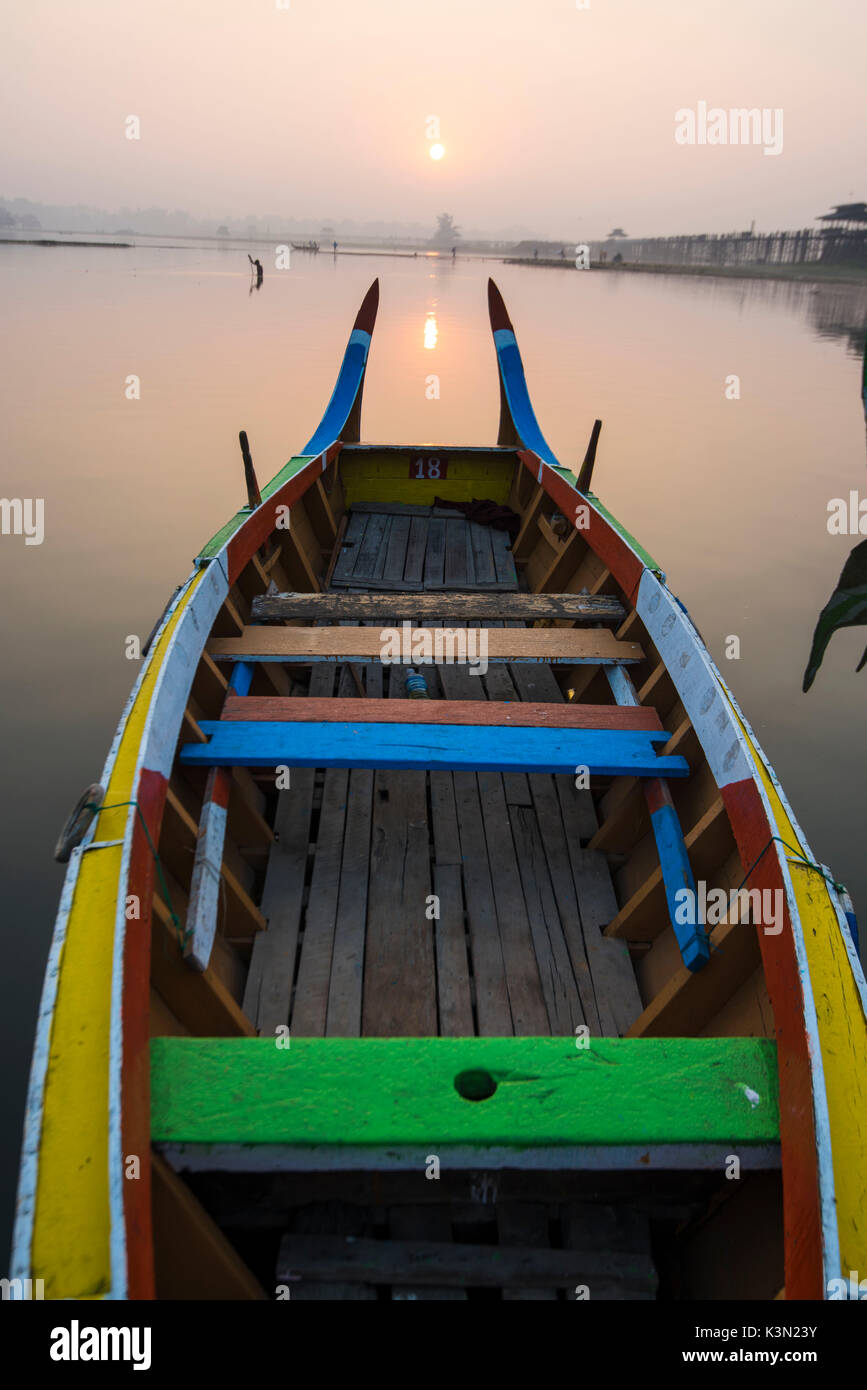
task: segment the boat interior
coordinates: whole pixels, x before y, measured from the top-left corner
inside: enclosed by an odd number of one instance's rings
[[[181,753],[207,741],[210,721],[230,727],[240,703],[258,719],[329,719],[363,737],[364,721],[434,719],[440,701],[474,733],[507,714],[520,731],[522,704],[535,707],[526,723],[569,724],[571,706],[593,706],[599,723],[652,731],[662,756],[685,761],[666,781],[695,878],[729,891],[746,875],[717,785],[664,663],[613,575],[514,450],[344,445],[243,570],[219,613],[193,679],[162,823],[152,925],[151,1036],[335,1038],[596,1038],[775,1037],[756,934],[733,914],[711,930],[711,958],[703,970],[688,969],[671,923],[645,786],[640,776],[351,766],[226,765],[226,821],[219,866],[216,933],[206,958],[191,963],[188,935],[197,851],[216,772]],[[744,1172],[730,1182],[717,1152],[671,1163],[648,1149],[647,1161],[576,1164],[517,1156],[511,1164],[455,1167],[433,1182],[398,1165],[311,1163],[306,1170],[191,1163],[157,1143],[152,1176],[158,1296],[260,1298],[285,1280],[294,1299],[568,1299],[592,1269],[594,1298],[776,1298],[783,1286],[782,1192],[778,1144],[737,1153]],[[487,632],[488,666],[416,660],[409,690],[406,663],[380,660],[381,630],[404,625]],[[242,662],[248,682],[229,684]],[[348,1239],[364,1257],[347,1259]]]

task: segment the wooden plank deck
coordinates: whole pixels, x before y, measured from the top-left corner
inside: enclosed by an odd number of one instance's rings
[[[368,510],[360,506],[352,510],[330,581],[333,590],[375,584],[379,589],[418,590],[478,589],[517,591],[517,575],[507,533],[482,526],[451,510],[417,507],[399,513],[396,509]]]
[[[470,759],[466,771],[350,767],[292,768],[292,790],[279,793],[280,831],[264,895],[276,925],[255,942],[245,1004],[263,1034],[288,1023],[293,1037],[570,1035],[585,1023],[593,1036],[624,1034],[642,1010],[626,945],[604,939],[602,930],[616,910],[606,859],[584,848],[596,825],[590,792],[575,790],[573,777],[535,771],[483,771]],[[607,596],[498,594],[486,586],[515,574],[507,535],[444,513],[369,510],[351,515],[334,571],[341,593],[263,597],[256,618],[274,622],[303,618],[316,627],[247,627],[242,643],[273,644],[275,659],[286,660],[286,647],[330,649],[334,659],[311,665],[307,695],[300,684],[289,698],[229,697],[224,725],[331,730],[368,724],[379,728],[460,727],[475,731],[594,730],[655,737],[661,733],[655,710],[567,704],[541,650],[584,650],[596,660],[642,653],[604,628],[527,628],[540,618],[605,623],[600,607],[620,606]],[[405,668],[377,661],[382,624],[443,624],[455,620],[487,628],[487,642],[503,655],[482,677],[459,665],[421,665],[430,699],[405,699]],[[349,655],[364,661],[363,696],[347,677]]]
[[[280,837],[274,849],[265,898],[271,925],[255,944],[244,1005],[262,1033],[289,1023],[293,1036],[563,1035],[585,1022],[594,1036],[624,1033],[642,1011],[625,944],[603,939],[602,928],[616,910],[606,860],[581,845],[593,829],[571,777],[467,772],[345,771],[332,768],[325,773],[320,810],[314,812],[312,769],[292,769],[292,791],[280,793]],[[479,679],[460,667],[426,669],[431,701],[402,700],[402,668],[367,667],[366,692],[377,679],[397,709],[431,711],[445,695],[476,693],[475,706],[495,695],[525,691],[540,695],[540,672],[530,667],[501,668]],[[310,704],[325,698],[320,682],[332,665],[312,671]],[[568,710],[549,669],[549,708]],[[340,703],[348,707],[369,703],[346,692],[343,680]]]

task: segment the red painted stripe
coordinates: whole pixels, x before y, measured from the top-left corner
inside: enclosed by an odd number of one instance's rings
[[[152,1299],[155,1295],[151,1211],[149,1041],[151,908],[155,868],[154,859],[137,812],[135,820],[127,884],[118,886],[124,900],[133,894],[139,899],[141,918],[127,921],[124,943],[122,1010],[121,1121],[122,1162],[125,1171],[127,1156],[138,1155],[141,1173],[138,1179],[124,1177],[123,1194],[126,1230],[128,1299]],[[154,844],[158,842],[159,830],[165,802],[167,781],[160,773],[144,770],[140,777],[137,799]]]
[[[488,284],[488,300],[490,324],[493,332],[503,330],[514,331],[512,323],[510,319],[502,296],[493,279],[489,277]]]
[[[209,800],[217,806],[227,810],[231,788],[231,774],[228,769],[221,767],[211,769],[209,775],[204,798],[205,803]]]
[[[353,331],[358,330],[372,334],[377,314],[379,299],[379,281],[377,277],[368,290],[360,307],[353,326]]]
[[[667,783],[660,778],[653,778],[643,783],[644,792],[648,809],[651,815],[666,805],[673,805],[673,799]]]
[[[277,508],[283,506],[291,507],[303,495],[322,472],[322,455],[319,455],[290,479],[259,508],[252,513],[227,543],[226,554],[228,581],[231,587],[254,554],[265,542],[276,528]],[[325,464],[330,464],[343,446],[338,442],[328,447]]]
[[[790,914],[786,904],[783,932],[772,937],[757,928],[766,984],[774,1014],[778,1057],[781,1139],[783,1159],[783,1199],[785,1246],[785,1283],[787,1299],[822,1299],[824,1295],[820,1200],[809,1042],[804,1023],[804,999],[795,951]],[[745,869],[754,864],[776,830],[770,824],[756,783],[750,778],[720,789]],[[774,848],[770,848],[750,875],[746,888],[784,889],[782,873]]]
[[[659,731],[663,728],[656,710],[650,707],[477,701],[389,700],[356,698],[340,699],[309,697],[240,697],[231,695],[226,698],[221,718],[231,721],[330,722],[365,723],[369,722],[480,726],[484,725],[589,729],[645,730]]]
[[[589,527],[582,529],[580,533],[588,542],[591,548],[603,561],[634,607],[637,598],[638,586],[645,566],[639,557],[633,552],[624,539],[594,508],[589,500]],[[531,451],[518,449],[518,456],[534,478],[538,478],[542,466],[541,486],[558,504],[565,515],[574,521],[576,501],[580,501],[583,496]]]

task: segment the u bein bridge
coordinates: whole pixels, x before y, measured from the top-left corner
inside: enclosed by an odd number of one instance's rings
[[[735,267],[821,263],[826,266],[867,268],[867,202],[838,205],[817,219],[822,227],[757,234],[753,231],[649,238],[632,238],[618,228],[604,240],[589,244],[592,265],[617,264],[655,266]]]
[[[611,237],[590,247],[593,264],[613,262],[617,256],[625,263],[653,265],[708,266],[734,267],[752,265],[790,265],[820,262],[827,265],[867,268],[867,203],[839,206],[819,219],[823,227],[758,234],[751,231],[722,234],[708,234],[653,238]]]

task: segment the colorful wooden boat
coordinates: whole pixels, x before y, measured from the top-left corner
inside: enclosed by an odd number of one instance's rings
[[[259,494],[244,437],[250,500],[203,549],[157,626],[70,858],[41,1003],[23,1148],[12,1277],[43,1280],[46,1298],[462,1298],[486,1289],[507,1298],[827,1298],[857,1296],[857,1271],[867,1272],[867,1027],[865,985],[840,884],[814,858],[765,755],[661,569],[588,489],[598,427],[579,479],[557,461],[537,424],[506,307],[492,281],[488,296],[502,398],[498,442],[491,449],[360,444],[361,393],[380,292],[374,282],[358,313],[328,408],[309,442]]]

